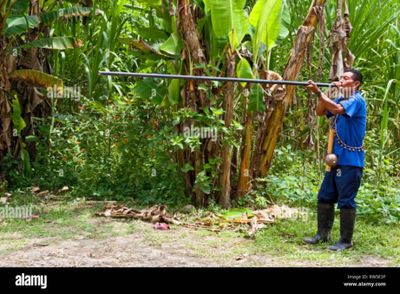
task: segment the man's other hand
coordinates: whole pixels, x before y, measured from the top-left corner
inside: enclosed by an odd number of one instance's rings
[[[321,91],[317,85],[316,85],[314,81],[310,80],[309,79],[308,84],[306,87],[308,89],[312,91],[312,92],[318,94],[316,93],[321,93]]]

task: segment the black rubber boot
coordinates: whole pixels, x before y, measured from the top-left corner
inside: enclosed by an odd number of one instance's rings
[[[338,251],[348,249],[352,247],[353,246],[352,241],[353,234],[355,221],[356,211],[356,210],[352,208],[350,209],[341,209],[340,212],[340,233],[341,237],[340,240],[334,245],[327,248],[334,251]]]
[[[322,242],[326,242],[330,240],[330,235],[332,228],[334,220],[334,204],[330,203],[323,203],[319,202],[317,212],[318,232],[314,237],[310,238],[305,238],[303,241],[308,244],[316,244]]]

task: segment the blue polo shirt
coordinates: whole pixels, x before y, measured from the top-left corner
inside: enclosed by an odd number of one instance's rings
[[[361,152],[350,147],[362,147],[366,129],[366,116],[367,112],[365,99],[362,97],[361,92],[357,91],[355,94],[347,99],[340,97],[335,100],[336,103],[339,103],[343,106],[345,113],[337,116],[336,123],[336,130],[337,134],[334,141],[333,151],[338,157],[338,165],[347,166],[354,166],[364,168],[365,153],[363,149]],[[343,143],[348,147],[346,148],[342,147]],[[332,116],[332,114],[328,112],[328,117]]]

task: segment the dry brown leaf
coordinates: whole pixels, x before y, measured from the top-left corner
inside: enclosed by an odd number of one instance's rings
[[[256,218],[257,216],[257,222],[262,223],[273,223],[275,220],[275,214],[270,211],[273,211],[269,209],[266,209],[262,210],[258,210],[253,212],[255,216]]]
[[[36,247],[45,247],[50,245],[47,243],[34,243],[33,246]]]
[[[62,188],[57,191],[57,193],[61,193],[69,191],[69,187],[67,186],[63,186]]]
[[[47,190],[37,193],[37,196],[41,196],[39,197],[45,196],[49,194],[49,190]]]
[[[151,217],[151,222],[153,223],[157,223],[161,221],[160,218],[162,216],[158,215],[155,215]]]
[[[32,187],[32,193],[38,193],[40,190],[41,189],[37,186],[33,186],[35,187]]]

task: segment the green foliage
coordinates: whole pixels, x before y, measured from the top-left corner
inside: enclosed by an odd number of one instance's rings
[[[8,17],[6,21],[6,25],[4,29],[4,34],[8,37],[12,36],[13,35],[19,35],[25,33],[30,29],[34,28],[38,26],[40,22],[40,20],[38,16],[17,16],[15,17]]]
[[[249,20],[250,24],[254,27],[255,31],[253,38],[254,60],[258,60],[257,59],[261,45],[262,43],[266,48],[269,52],[274,45],[279,35],[281,28],[282,0],[258,0],[250,13]]]
[[[353,28],[349,46],[353,53],[358,58],[365,58],[365,55],[369,54],[371,49],[374,48],[381,39],[382,35],[386,33],[389,25],[399,19],[399,3],[395,1],[388,1],[383,7],[379,1],[360,0],[362,1],[348,1],[349,10],[350,14],[350,18]],[[366,47],[370,50],[365,50]]]
[[[21,135],[21,131],[26,127],[26,124],[24,120],[21,116],[21,106],[19,100],[17,96],[15,96],[13,100],[12,107],[12,120],[14,128],[17,132],[17,134],[14,134],[19,136]]]
[[[59,50],[72,49],[80,46],[78,41],[76,39],[69,37],[54,37],[50,38],[45,38],[33,41],[29,43],[25,43],[24,45],[20,46],[20,48],[43,48],[55,50]]]
[[[72,6],[74,7],[61,8],[56,10],[48,11],[47,11],[40,16],[41,20],[44,24],[50,24],[55,21],[62,19],[64,20],[76,17],[76,18],[84,16],[87,16],[95,12],[92,7],[88,7]],[[96,11],[96,12],[101,13],[101,11]]]
[[[368,221],[372,222],[389,224],[400,223],[400,194],[399,181],[394,181],[389,179],[383,184],[376,185],[369,183],[363,183],[359,191],[357,198],[358,209],[359,215],[362,215],[366,217]]]
[[[253,86],[252,84],[252,89],[250,93],[249,99],[248,110],[251,111],[258,111],[262,112],[265,111],[264,98],[264,92],[262,88],[259,84],[254,84]]]
[[[247,32],[248,26],[248,22],[243,10],[246,0],[214,0],[212,1],[205,1],[207,6],[211,9],[211,16],[213,31],[218,39],[219,38],[229,36],[231,48],[237,48],[244,36]]]
[[[182,47],[182,43],[177,33],[173,33],[160,47],[160,50],[171,55],[178,56],[179,56]]]
[[[250,79],[254,78],[254,76],[251,67],[249,63],[246,59],[243,58],[242,57],[236,67],[236,74],[238,78],[246,78]],[[242,87],[245,87],[246,83],[241,83]]]
[[[33,185],[37,185],[44,189],[56,190],[66,185],[72,188],[72,195],[99,198],[105,197],[119,200],[129,198],[135,199],[144,204],[157,202],[170,203],[186,202],[181,190],[182,184],[177,172],[177,166],[171,159],[172,152],[167,143],[175,132],[173,127],[163,126],[162,117],[159,116],[151,101],[139,99],[128,99],[120,100],[116,97],[117,103],[105,105],[85,99],[81,100],[82,105],[80,110],[75,114],[54,113],[54,126],[50,128],[51,120],[44,120],[38,125],[40,130],[38,156],[33,164],[33,173],[31,177],[24,177],[19,170],[10,168],[14,163],[11,158],[6,169],[14,171],[9,174],[9,183],[13,188]],[[154,124],[149,124],[150,119]]]
[[[6,25],[4,26],[3,31],[6,37],[10,37],[27,33],[31,29],[38,27],[40,23],[50,25],[51,23],[61,19],[67,19],[75,17],[85,16],[92,13],[92,8],[88,7],[82,7],[74,6],[76,7],[63,8],[58,10],[48,11],[40,15],[27,15],[27,10],[29,6],[29,2],[24,0],[20,0],[13,6],[11,10],[10,15],[6,20]]]
[[[210,194],[211,190],[210,180],[208,176],[206,175],[205,171],[201,171],[201,172],[197,174],[195,184],[194,190],[196,188],[200,189],[203,193],[208,194]]]
[[[268,189],[263,189],[260,189],[254,190],[249,193],[235,202],[235,206],[240,207],[250,207],[256,210],[259,209],[264,209],[270,205],[273,204],[267,190]]]

